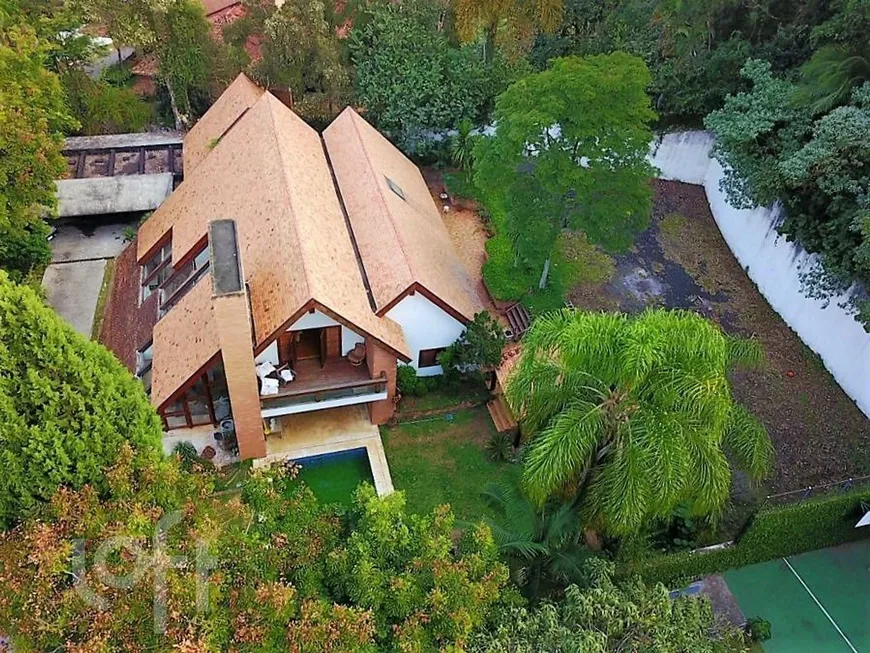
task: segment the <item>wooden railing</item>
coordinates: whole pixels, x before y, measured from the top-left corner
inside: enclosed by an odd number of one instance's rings
[[[374,378],[340,382],[314,388],[301,388],[293,389],[291,382],[290,387],[283,389],[277,394],[273,395],[261,396],[261,408],[266,409],[273,409],[346,398],[383,393],[387,391],[387,381],[386,374],[382,372],[380,376]]]

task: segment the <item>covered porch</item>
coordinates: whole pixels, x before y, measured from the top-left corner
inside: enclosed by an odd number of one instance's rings
[[[262,418],[271,418],[343,406],[348,406],[384,400],[388,397],[387,379],[384,373],[373,377],[365,364],[354,365],[346,356],[327,359],[322,363],[315,359],[298,361],[290,368],[293,378],[289,381],[281,380],[276,392],[261,395]]]

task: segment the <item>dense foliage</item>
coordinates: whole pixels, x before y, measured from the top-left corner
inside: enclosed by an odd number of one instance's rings
[[[272,0],[246,0],[248,15],[225,30],[225,34],[239,49],[254,35],[259,35],[262,40],[262,58],[249,64],[248,71],[252,79],[268,88],[287,89],[290,93],[294,110],[304,118],[322,127],[331,120],[350,102],[351,86],[351,75],[339,37],[339,17],[330,5],[322,0],[288,0],[279,7]]]
[[[497,126],[493,135],[480,140],[475,149],[474,179],[479,195],[494,218],[498,239],[509,245],[513,256],[492,256],[485,271],[491,292],[504,299],[504,291],[491,283],[498,276],[526,277],[529,272],[540,275],[538,286],[544,289],[558,236],[565,229],[582,230],[592,242],[617,252],[629,248],[634,234],[648,223],[652,197],[648,182],[654,172],[645,158],[653,135],[648,125],[654,118],[646,91],[650,76],[642,59],[621,53],[589,57],[556,59],[549,70],[522,78],[497,98],[494,119]],[[517,269],[509,275],[500,269],[505,266]]]
[[[159,450],[162,433],[160,422],[139,382],[104,348],[76,333],[29,288],[12,283],[4,272],[0,271],[0,454],[3,472],[0,476],[0,526],[7,525],[49,499],[59,486],[81,487],[91,483],[99,492],[106,489],[104,470],[114,459],[122,443],[129,442],[143,455],[155,455]]]
[[[457,47],[451,43],[445,31],[439,28],[439,6],[426,0],[409,0],[399,3],[380,0],[369,4],[358,18],[359,23],[350,33],[348,43],[351,59],[355,67],[355,86],[356,100],[376,126],[385,132],[407,151],[414,151],[440,132],[454,127],[464,118],[478,120],[484,117],[491,99],[507,86],[517,72],[498,57],[488,63],[481,58],[474,46]]]
[[[545,602],[535,609],[514,608],[490,629],[479,634],[469,648],[470,653],[618,653],[626,651],[650,653],[735,653],[749,650],[741,633],[715,619],[708,599],[682,597],[672,601],[663,585],[646,585],[638,579],[614,581],[612,564],[599,560],[589,560],[584,570],[586,578],[582,586],[572,585],[567,588],[564,600],[558,603]]]
[[[463,372],[469,371],[490,370],[496,367],[500,364],[505,343],[504,327],[486,311],[479,311],[466,327],[461,336],[439,356],[439,362],[445,369],[450,368]]]
[[[866,487],[845,492],[838,491],[792,504],[766,506],[756,513],[737,541],[735,546],[698,555],[688,551],[665,555],[650,552],[645,541],[628,542],[620,555],[623,574],[640,574],[647,582],[662,582],[674,587],[686,580],[740,567],[845,543],[867,537],[863,529],[856,529],[855,525],[866,511],[863,507],[870,499],[870,491]]]
[[[706,124],[717,135],[716,156],[727,166],[724,187],[731,202],[738,206],[768,205],[777,200],[782,201],[785,219],[778,229],[810,251],[821,254],[825,273],[815,269],[806,278],[810,291],[820,296],[847,289],[854,280],[870,283],[870,145],[870,82],[854,90],[850,103],[836,108],[820,118],[813,118],[811,111],[799,103],[799,87],[792,82],[773,76],[768,63],[752,60],[743,68],[743,73],[752,83],[752,89],[727,98],[725,106],[707,117]],[[870,312],[865,308],[860,319],[870,328]]]
[[[54,180],[65,170],[65,162],[61,154],[63,130],[71,128],[74,124],[65,106],[63,92],[57,76],[48,69],[50,45],[23,21],[19,13],[0,11],[0,154],[0,266],[19,280],[35,267],[49,262],[50,252],[46,237],[50,231],[42,216],[51,215],[56,205]]]
[[[513,579],[529,599],[536,600],[545,592],[567,585],[581,578],[583,574],[582,567],[591,554],[580,542],[580,533],[576,508],[572,502],[564,503],[552,501],[541,507],[530,501],[520,489],[506,482],[488,486],[481,495],[493,516],[486,518],[501,553],[510,565]]]
[[[288,468],[255,474],[246,484],[242,495],[222,499],[213,495],[210,476],[184,473],[174,460],[140,465],[125,451],[107,476],[114,500],[100,502],[92,489],[59,492],[41,517],[0,537],[0,627],[22,650],[289,651],[296,653],[457,650],[491,613],[507,582],[507,570],[497,561],[497,550],[486,527],[470,528],[459,545],[453,542],[453,515],[445,507],[425,516],[407,516],[401,492],[380,500],[369,486],[359,488],[353,506],[344,517],[321,505]],[[172,525],[159,537],[154,534],[159,519]],[[87,541],[76,556],[72,541]]]
[[[531,497],[542,505],[551,495],[576,496],[585,526],[618,536],[638,532],[656,518],[668,519],[680,505],[692,516],[719,512],[728,499],[731,483],[729,456],[755,480],[764,477],[770,469],[774,451],[765,429],[732,396],[727,373],[739,364],[758,364],[763,354],[755,342],[727,336],[713,323],[692,312],[651,310],[637,316],[564,310],[539,317],[526,334],[521,358],[509,379],[506,396],[532,440],[524,460],[523,480]]]

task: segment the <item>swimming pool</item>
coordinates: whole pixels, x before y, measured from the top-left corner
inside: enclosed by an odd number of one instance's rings
[[[368,454],[365,448],[347,450],[298,459],[295,461],[302,467],[299,476],[313,492],[322,503],[337,503],[347,505],[351,503],[353,492],[360,483],[367,482],[374,485]]]

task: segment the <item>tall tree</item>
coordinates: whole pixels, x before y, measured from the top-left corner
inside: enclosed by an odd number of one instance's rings
[[[0,458],[4,472],[0,477],[0,526],[8,524],[48,500],[59,486],[80,487],[88,483],[103,491],[106,487],[105,470],[113,463],[121,445],[126,442],[145,455],[158,455],[162,436],[160,421],[138,381],[104,348],[78,334],[44,303],[30,287],[13,284],[4,272],[0,271],[0,423]]]
[[[583,58],[571,57],[555,60],[550,69],[521,79],[506,90],[496,101],[494,136],[480,141],[475,150],[475,183],[496,212],[505,215],[517,256],[530,266],[543,270],[540,286],[544,286],[550,258],[558,233],[564,228],[584,230],[591,241],[613,252],[628,249],[635,233],[647,225],[652,202],[649,181],[654,171],[646,158],[652,135],[649,125],[655,117],[645,90],[650,82],[649,71],[641,59],[619,52]]]
[[[350,72],[346,64],[333,15],[323,0],[287,0],[279,7],[267,0],[263,11],[253,13],[262,19],[251,24],[252,31],[259,29],[265,38],[262,45],[262,59],[252,65],[251,71],[253,79],[268,87],[277,87],[289,90],[295,110],[305,118],[325,124],[337,115],[349,101],[351,86]]]
[[[515,68],[506,65],[498,58],[490,65],[484,64],[472,46],[456,48],[439,27],[440,15],[437,7],[427,0],[408,0],[400,3],[376,0],[365,7],[350,33],[348,45],[355,72],[355,89],[357,100],[377,126],[397,141],[400,147],[410,152],[430,138],[432,133],[453,128],[463,119],[479,120],[484,116],[491,100],[514,79]]]
[[[0,11],[0,153],[0,239],[0,266],[19,280],[38,265],[47,263],[50,258],[50,248],[46,240],[49,230],[44,218],[52,215],[56,207],[55,181],[65,170],[65,162],[61,154],[64,131],[75,125],[66,108],[63,93],[58,77],[48,69],[50,45],[39,37],[30,26],[23,24],[20,13]]]
[[[618,535],[637,532],[653,519],[669,517],[678,505],[687,505],[691,514],[704,515],[717,512],[729,498],[731,474],[726,449],[752,479],[760,479],[769,471],[773,457],[772,443],[762,425],[733,399],[727,373],[738,364],[758,364],[763,355],[757,343],[723,335],[717,326],[692,312],[651,310],[635,318],[620,314],[596,314],[565,310],[538,317],[525,337],[522,356],[510,378],[505,395],[532,439],[524,462],[523,481],[531,497],[542,505],[553,494],[576,497],[584,524],[594,530]]]
[[[529,49],[538,33],[554,31],[561,23],[563,8],[563,0],[452,0],[458,34],[465,41],[475,40],[482,31],[485,38],[485,56],[491,59],[497,46],[515,56]]]

